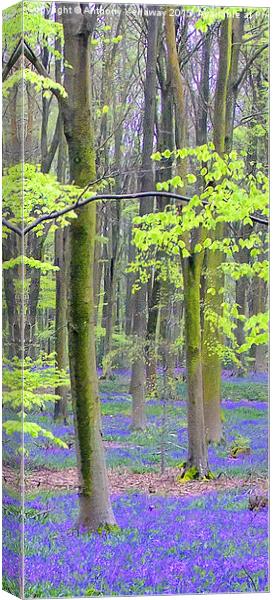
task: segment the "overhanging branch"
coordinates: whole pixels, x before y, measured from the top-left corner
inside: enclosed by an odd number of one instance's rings
[[[9,229],[20,236],[20,237],[25,234],[23,232],[21,229],[10,222],[3,217],[2,220],[2,224]]]
[[[20,39],[14,49],[11,55],[6,64],[3,68],[2,73],[2,81],[4,82],[12,68],[15,64],[21,55],[23,55],[23,41],[24,40]]]
[[[238,78],[235,82],[233,86],[235,91],[236,92],[241,84],[246,73],[249,69],[250,67],[256,59],[264,50],[268,48],[268,44],[265,44],[259,48],[250,58],[247,63],[244,67],[240,74]]]
[[[160,197],[171,199],[183,203],[189,203],[193,198],[183,196],[175,193],[162,191],[147,191],[145,192],[119,194],[99,194],[79,201],[79,198],[74,204],[46,215],[42,215],[22,229],[14,225],[4,218],[2,219],[3,225],[20,236],[24,236],[40,224],[46,221],[54,220],[72,211],[77,210],[90,203],[102,200],[106,201],[119,200],[135,200],[139,198]],[[254,215],[249,217],[253,222],[268,226],[269,222],[265,219]],[[202,202],[203,206],[207,206],[209,203],[203,200]]]

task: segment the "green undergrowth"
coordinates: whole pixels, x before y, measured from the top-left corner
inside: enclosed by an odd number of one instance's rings
[[[268,401],[268,383],[250,383],[239,381],[241,382],[222,381],[221,390],[222,388],[222,399],[226,400],[230,399],[234,401],[237,401],[245,399],[251,401]],[[186,382],[178,382],[178,380],[176,384],[177,398],[179,400],[187,400],[187,386]]]
[[[260,410],[254,407],[252,403],[251,404],[251,405],[241,407],[237,407],[232,411],[231,411],[229,416],[229,411],[227,411],[225,416],[225,420],[231,420],[231,422],[237,422],[241,420],[245,420],[250,419],[256,420],[262,418],[263,414],[264,413]]]
[[[237,401],[245,399],[251,401],[268,401],[268,385],[264,383],[242,383],[222,382],[222,398]]]

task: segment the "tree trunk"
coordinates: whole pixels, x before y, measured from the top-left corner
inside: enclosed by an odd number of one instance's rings
[[[201,351],[200,297],[200,284],[203,256],[202,253],[191,256],[184,260],[184,288],[185,310],[186,352],[187,383],[188,393],[188,457],[185,471],[191,468],[195,468],[200,479],[208,475],[209,470],[208,465],[208,454],[205,433],[203,398],[203,385]]]
[[[175,144],[174,139],[173,112],[173,102],[170,79],[167,75],[167,58],[162,44],[159,54],[159,80],[161,92],[161,113],[160,122],[158,130],[158,148],[161,153],[168,148],[172,150]],[[146,384],[149,395],[156,394],[157,357],[156,356],[157,351],[156,346],[156,330],[158,318],[161,283],[158,277],[158,273],[155,271],[148,310],[148,315],[146,339]],[[166,180],[172,177],[172,159],[165,159],[160,161],[160,166],[157,175],[157,180],[161,182]],[[168,202],[162,198],[157,198],[157,210],[164,211]],[[156,260],[160,260],[160,254],[158,251]]]
[[[125,333],[128,337],[132,332],[133,326],[133,317],[134,297],[132,293],[132,289],[134,282],[134,274],[130,272],[127,273],[126,288],[126,302],[125,325]],[[129,224],[127,251],[128,250],[127,254],[129,263],[133,262],[135,257],[135,251],[134,247],[132,243],[132,232]]]
[[[198,118],[196,122],[196,145],[199,146],[207,143],[207,132],[208,110],[210,87],[210,60],[211,38],[210,30],[208,29],[204,36],[202,48],[201,67],[201,73],[200,86],[198,92]]]
[[[98,311],[100,303],[101,291],[101,284],[103,268],[102,243],[97,239],[95,243],[94,262],[94,283],[93,281],[94,289],[94,321],[96,327],[98,323]],[[102,227],[103,213],[102,206],[97,206],[96,219],[96,234],[97,238],[102,235]]]
[[[220,406],[221,400],[221,360],[218,346],[222,341],[217,327],[214,331],[209,320],[205,316],[204,320],[203,343],[203,371],[204,405],[205,422],[207,439],[212,442],[219,442],[222,435],[221,412]],[[226,121],[226,105],[231,59],[232,37],[232,19],[227,17],[222,21],[219,45],[219,65],[215,95],[214,118],[214,127],[213,138],[216,151],[222,155],[225,149]],[[224,277],[219,268],[223,259],[223,254],[219,251],[211,251],[207,251],[207,268],[205,282],[205,311],[211,310],[217,315],[221,315],[221,305],[223,301],[223,293],[219,290],[223,289]],[[218,224],[211,237],[213,239],[223,239],[223,224]],[[209,297],[206,292],[210,288],[215,288],[215,295]]]
[[[112,231],[110,243],[111,246],[110,251],[111,254],[109,268],[108,294],[106,296],[106,320],[105,329],[106,327],[104,350],[104,357],[108,357],[108,355],[112,349],[112,339],[114,324],[115,294],[116,292],[118,260],[120,244],[120,206],[119,202],[111,203],[110,210],[111,222],[110,224]],[[111,375],[111,365],[108,366],[108,359],[107,361],[106,368],[103,366],[103,377],[109,378]]]
[[[66,370],[68,364],[67,347],[67,304],[66,281],[66,243],[67,231],[62,229],[55,230],[55,261],[60,270],[56,272],[56,309],[55,332],[56,367],[60,370]],[[65,425],[67,422],[67,391],[66,386],[61,386],[56,388],[55,392],[60,398],[56,400],[55,404],[54,417],[55,420],[62,418]]]
[[[172,304],[173,300],[173,292],[171,284],[169,281],[164,281],[161,286],[160,297],[161,295],[160,306],[161,304],[160,315],[159,342],[159,347],[162,358],[162,363],[164,367],[166,376],[165,377],[166,388],[165,393],[170,400],[175,399],[176,395],[175,364],[176,356],[172,346],[173,342],[174,326],[173,308]]]
[[[247,310],[247,279],[244,277],[242,277],[236,281],[236,302],[238,306],[238,311],[240,315],[246,316]],[[244,325],[245,321],[239,320],[237,326],[235,333],[237,342],[240,347],[244,343],[245,339]],[[248,248],[240,248],[238,254],[238,260],[239,264],[245,263],[249,263],[250,254]],[[240,224],[239,230],[240,232],[240,236],[243,238],[249,237],[252,231],[251,225],[246,225]],[[243,368],[245,360],[245,355],[241,354],[239,358],[241,363],[238,371],[239,375],[242,375],[244,370]]]
[[[260,313],[264,313],[266,309],[267,293],[267,287],[266,282],[259,278],[255,277],[252,283],[252,297],[250,314],[255,315]],[[251,355],[254,359],[254,371],[260,373],[268,371],[268,348],[263,344],[261,345],[257,345],[252,347]]]
[[[201,340],[200,305],[200,283],[203,257],[203,253],[192,255],[192,250],[197,240],[187,241],[191,254],[190,258],[183,260],[185,313],[185,336],[188,398],[187,403],[188,425],[188,458],[185,469],[194,468],[196,476],[201,477],[206,476],[208,472],[208,455],[205,434],[203,399]],[[174,20],[167,12],[165,18],[166,36],[171,77],[171,82],[174,98],[176,122],[176,142],[178,149],[186,146],[186,105],[176,45]],[[181,161],[178,166],[179,173],[183,180],[186,172],[186,161]],[[192,238],[197,237],[196,233],[192,234]]]
[[[22,341],[21,324],[21,303],[18,299],[18,294],[16,291],[16,282],[19,277],[18,267],[16,265],[11,269],[3,269],[3,285],[7,309],[9,331],[8,340],[8,355],[11,360],[14,356],[21,357],[22,353],[22,349],[21,345]],[[20,255],[20,243],[18,237],[15,233],[10,232],[6,239],[3,237],[2,246],[2,253],[3,261],[7,261]]]
[[[157,56],[158,28],[158,17],[150,16],[148,20],[147,53],[144,108],[143,133],[142,163],[141,182],[141,191],[148,191],[154,188],[154,177],[151,157],[153,150],[154,128],[156,100],[156,78]],[[135,295],[135,304],[133,328],[133,333],[136,338],[137,344],[136,354],[132,367],[130,390],[133,399],[132,418],[132,427],[135,429],[143,429],[146,423],[145,410],[145,359],[144,344],[146,333],[146,286],[142,285]],[[140,215],[142,216],[152,211],[153,205],[151,200],[147,198],[140,201]]]
[[[238,87],[235,86],[238,75],[239,59],[244,29],[244,12],[240,12],[240,16],[232,18],[232,44],[231,61],[228,85],[228,89],[226,103],[226,116],[225,139],[225,152],[230,153],[232,149],[234,125],[238,91]]]
[[[246,278],[242,277],[236,281],[236,302],[238,306],[238,310],[241,315],[245,315],[246,311],[246,295],[247,283]],[[243,325],[243,321],[238,321],[237,327],[235,332],[237,343],[240,347],[244,342],[245,337]]]
[[[150,303],[148,310],[148,315],[146,337],[146,385],[148,393],[152,396],[156,394],[157,359],[156,354],[156,330],[158,318],[160,294],[160,282],[155,273]]]
[[[71,224],[69,234],[69,279],[68,312],[69,354],[72,398],[76,432],[78,465],[80,478],[80,500],[79,527],[94,531],[101,527],[110,527],[116,523],[111,506],[104,450],[100,427],[101,418],[96,365],[94,318],[94,299],[93,280],[94,250],[96,227],[96,204],[91,204],[77,211],[77,218]],[[64,36],[64,51],[65,59],[72,68],[65,68],[65,87],[68,93],[68,98],[62,105],[65,135],[68,144],[71,180],[82,187],[95,178],[95,155],[91,120],[90,77],[90,14],[86,17],[81,12],[83,5],[73,4],[72,14],[63,14]]]

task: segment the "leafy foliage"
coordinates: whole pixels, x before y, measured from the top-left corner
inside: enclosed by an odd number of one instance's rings
[[[24,225],[29,224],[36,218],[44,214],[48,214],[56,210],[64,208],[75,201],[82,190],[76,186],[59,184],[55,175],[42,173],[39,165],[25,163],[23,168],[21,163],[11,167],[4,172],[3,181],[3,215],[12,222],[20,224],[24,218]],[[57,219],[58,225],[63,227],[69,223],[68,217],[65,214]],[[38,236],[42,235],[44,230],[45,224],[42,223],[36,227],[35,231]],[[58,226],[50,221],[51,228],[54,229]],[[71,211],[69,219],[74,218],[75,214]],[[23,179],[23,188],[22,185],[22,177]]]
[[[138,272],[141,284],[149,280],[150,274],[155,261],[156,253],[160,250],[170,257],[184,258],[207,249],[214,251],[221,251],[225,258],[219,268],[236,280],[245,276],[258,276],[266,281],[268,277],[268,261],[264,258],[267,251],[267,232],[263,229],[254,231],[245,239],[233,231],[231,236],[212,240],[211,233],[219,223],[232,226],[240,223],[252,225],[251,217],[255,214],[266,217],[268,213],[268,179],[259,164],[255,175],[247,175],[245,161],[234,151],[221,157],[214,149],[213,144],[206,144],[196,148],[159,152],[152,155],[153,160],[173,157],[183,159],[188,159],[194,172],[186,175],[186,181],[195,185],[199,176],[201,183],[198,191],[185,206],[173,205],[168,206],[165,211],[134,218],[133,240],[138,251],[133,269]],[[254,344],[263,344],[267,342],[268,320],[267,315],[259,315],[247,321],[244,328],[248,338],[242,346],[238,347],[235,332],[238,321],[245,319],[238,311],[238,305],[224,302],[222,315],[216,314],[209,305],[205,308],[204,316],[213,328],[223,333],[229,342],[226,346],[218,341],[215,350],[226,362],[238,362],[237,354],[245,352]],[[157,184],[158,189],[182,188],[186,183],[177,175],[168,181]],[[235,261],[243,247],[249,251],[249,263],[240,263]],[[191,247],[190,238],[196,230],[203,230],[200,242]],[[217,293],[213,287],[205,290],[205,294],[212,295]]]
[[[61,23],[52,19],[47,18],[51,9],[51,2],[28,2],[24,1],[22,5],[16,4],[6,9],[3,14],[3,42],[8,51],[12,51],[16,43],[22,37],[22,21],[24,13],[24,35],[26,40],[31,47],[36,47],[38,41],[42,46],[49,49],[51,53],[60,58],[61,56],[54,46],[54,42],[56,38],[63,40],[63,28]]]
[[[21,256],[20,255],[15,258],[3,262],[3,270],[11,269],[17,266],[25,265],[32,269],[39,269],[43,275],[47,273],[58,270],[58,267],[48,262],[44,262],[25,255]]]
[[[60,386],[67,386],[69,382],[68,374],[56,368],[54,362],[54,355],[50,356],[41,356],[36,361],[32,361],[29,357],[25,359],[23,364],[19,358],[15,358],[11,361],[4,360],[3,379],[4,390],[3,395],[4,409],[10,409],[14,418],[6,420],[3,426],[7,434],[20,433],[28,434],[33,437],[37,437],[41,435],[50,439],[60,446],[64,448],[68,446],[60,439],[52,434],[52,432],[43,428],[37,424],[28,420],[28,413],[33,413],[38,410],[44,410],[48,402],[53,402],[58,399],[58,395],[50,390]],[[24,389],[22,389],[22,376],[23,378]]]
[[[42,91],[45,98],[51,98],[51,92],[55,90],[59,92],[61,96],[65,98],[68,95],[62,85],[56,82],[49,77],[45,77],[36,73],[36,72],[30,69],[26,68],[23,70],[25,71],[17,70],[4,81],[2,89],[3,91],[3,96],[7,97],[11,89],[16,85],[20,84],[21,82],[30,83],[34,86],[36,92]]]

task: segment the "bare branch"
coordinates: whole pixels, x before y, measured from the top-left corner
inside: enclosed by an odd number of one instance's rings
[[[24,236],[40,224],[46,221],[54,220],[68,213],[87,205],[87,204],[101,200],[107,201],[118,200],[135,200],[139,198],[158,197],[170,198],[172,200],[176,200],[179,202],[186,203],[190,202],[192,198],[183,196],[179,194],[160,191],[141,192],[118,194],[99,194],[85,199],[79,202],[79,199],[72,205],[45,215],[41,216],[28,225],[22,230],[15,226],[4,218],[2,221],[4,225],[19,235]],[[265,225],[269,224],[268,220],[253,215],[249,217],[253,222]],[[206,206],[210,203],[203,200],[201,205]]]
[[[6,64],[3,69],[2,74],[2,81],[4,82],[8,76],[10,71],[17,61],[20,56],[23,55],[23,41],[21,38],[18,42]]]
[[[246,73],[249,69],[252,64],[261,53],[267,48],[268,48],[268,44],[265,44],[255,52],[248,61],[247,63],[241,72],[237,80],[234,84],[233,86],[235,91],[236,91],[242,82],[243,79]]]

